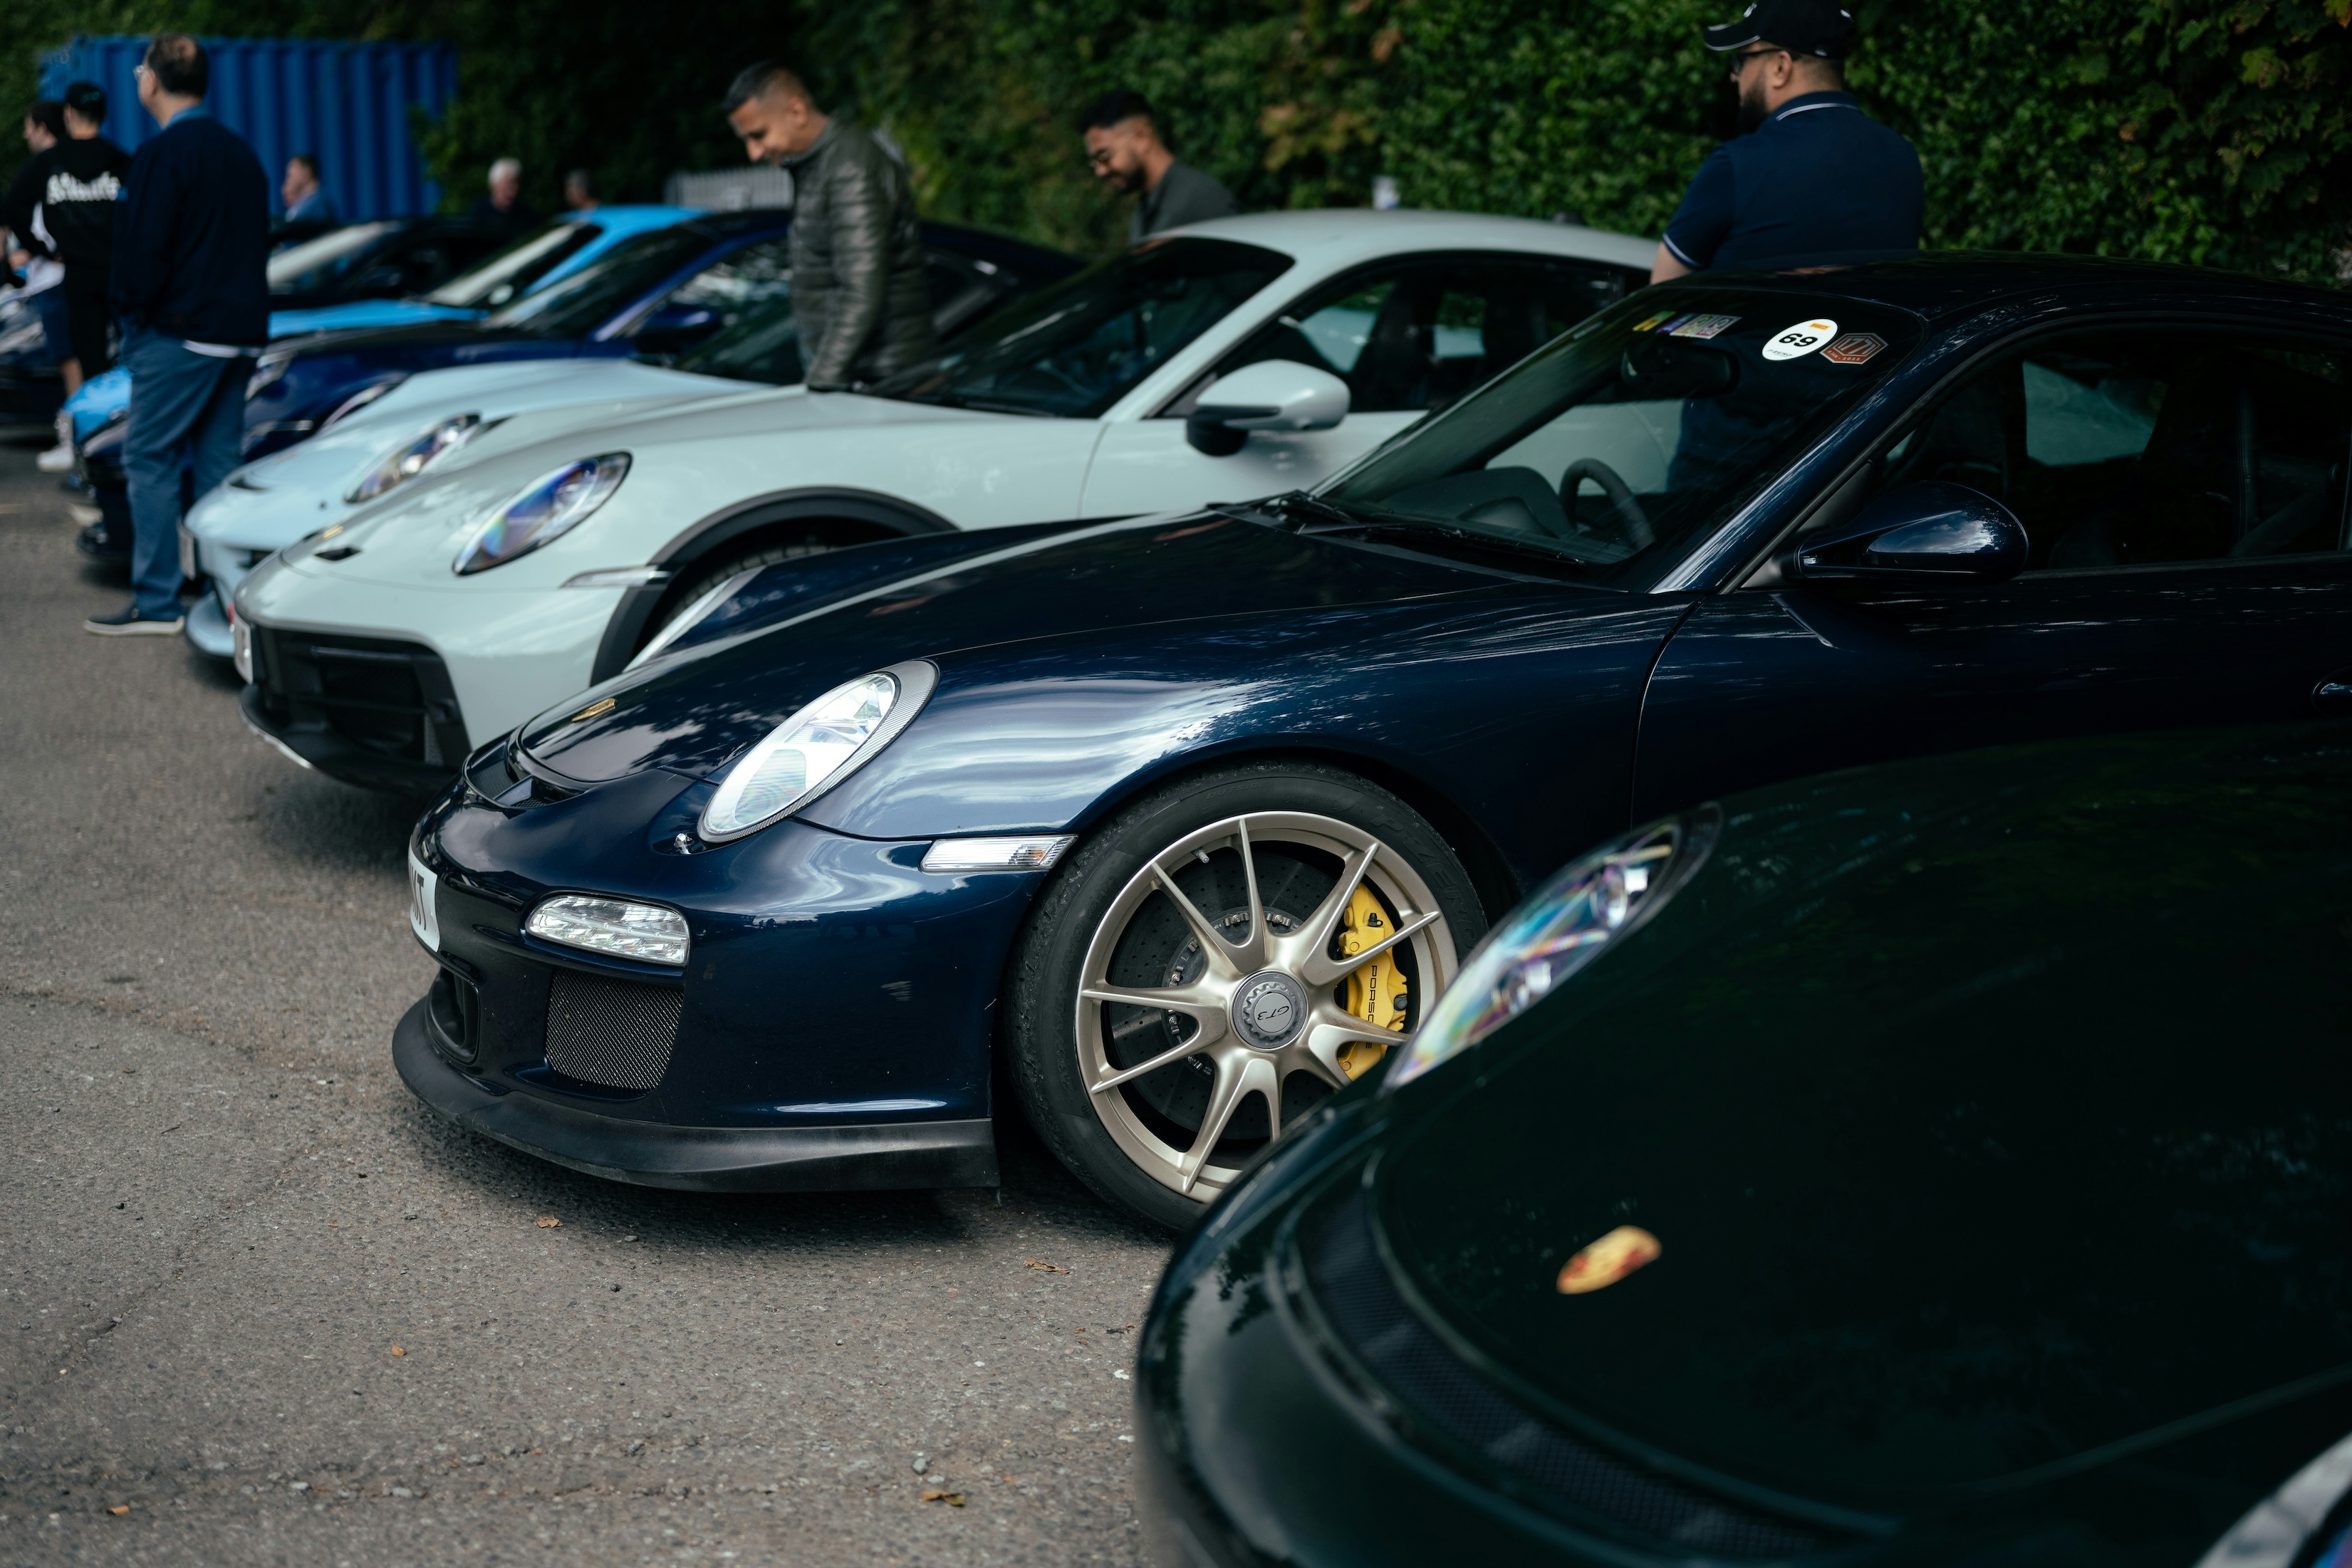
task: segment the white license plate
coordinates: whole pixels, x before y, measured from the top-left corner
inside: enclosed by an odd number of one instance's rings
[[[437,876],[416,859],[412,851],[408,858],[410,890],[412,895],[410,915],[413,931],[429,951],[438,952]]]

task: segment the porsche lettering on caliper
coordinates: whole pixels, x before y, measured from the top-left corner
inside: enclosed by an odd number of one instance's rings
[[[1342,980],[1340,1001],[1347,1010],[1367,1023],[1402,1032],[1408,1015],[1409,984],[1394,959],[1398,949],[1392,947]],[[1353,955],[1385,939],[1391,921],[1369,886],[1358,885],[1344,916],[1338,939],[1341,956]],[[1352,1081],[1383,1059],[1387,1045],[1360,1041],[1349,1043],[1337,1053],[1338,1063]]]

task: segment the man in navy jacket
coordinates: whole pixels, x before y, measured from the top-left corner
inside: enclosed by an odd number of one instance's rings
[[[1702,29],[1707,49],[1730,56],[1731,78],[1739,89],[1739,137],[1717,146],[1705,162],[1666,231],[1651,274],[1653,283],[1696,271],[1728,272],[1847,265],[1911,252],[1917,246],[1923,214],[1923,174],[1916,151],[1901,135],[1867,117],[1844,85],[1842,64],[1855,37],[1852,16],[1833,0],[1755,0],[1735,22]]]
[[[136,73],[141,103],[163,129],[133,155],[116,217],[110,298],[124,330],[121,358],[132,379],[124,457],[133,528],[133,604],[118,615],[85,622],[86,630],[106,635],[177,632],[182,625],[178,532],[184,450],[191,459],[199,497],[223,481],[241,456],[244,391],[268,332],[268,183],[247,143],[205,113],[209,60],[194,37],[168,32],[155,37]]]

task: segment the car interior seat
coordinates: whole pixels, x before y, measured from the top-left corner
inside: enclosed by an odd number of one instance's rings
[[[2079,523],[2058,543],[2049,564],[2057,567],[2086,567],[2248,557],[2345,548],[2345,444],[2352,425],[2352,392],[2332,382],[2254,352],[2234,348],[2195,352],[2172,366],[2163,403],[2133,483],[2118,503]]]

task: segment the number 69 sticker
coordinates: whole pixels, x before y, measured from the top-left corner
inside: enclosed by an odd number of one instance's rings
[[[1812,352],[1832,338],[1838,330],[1835,320],[1818,319],[1799,323],[1771,337],[1761,349],[1762,357],[1768,361],[1784,361],[1798,358]]]

